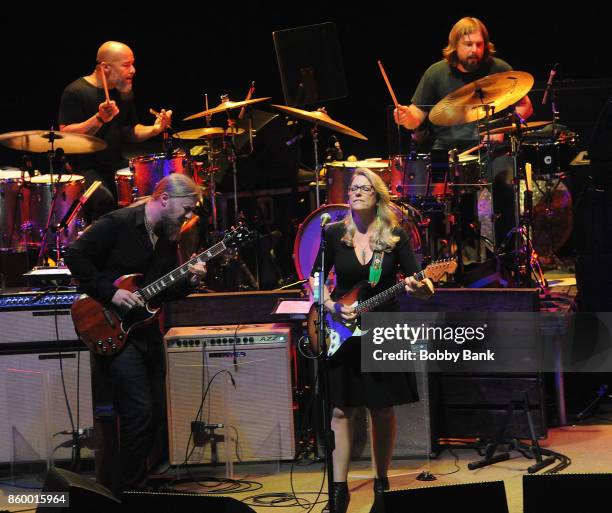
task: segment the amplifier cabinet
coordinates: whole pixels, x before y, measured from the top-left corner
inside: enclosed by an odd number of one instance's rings
[[[166,335],[168,425],[170,463],[176,465],[185,463],[202,464],[226,461],[226,442],[232,444],[227,449],[232,460],[240,462],[290,460],[294,458],[295,442],[290,366],[291,326],[284,324],[235,325],[171,328]],[[201,421],[205,424],[224,424],[214,431],[215,441],[202,443],[194,449],[194,437],[192,433],[192,422],[196,420],[204,394],[209,389],[202,407]]]

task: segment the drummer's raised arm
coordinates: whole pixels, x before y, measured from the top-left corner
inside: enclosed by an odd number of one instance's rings
[[[407,106],[399,105],[394,111],[394,118],[396,122],[408,129],[416,129],[424,121],[428,114],[413,104]]]

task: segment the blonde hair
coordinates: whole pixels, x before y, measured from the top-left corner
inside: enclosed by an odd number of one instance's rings
[[[390,198],[387,186],[379,176],[371,170],[364,168],[357,168],[354,173],[351,184],[357,176],[362,176],[366,178],[374,188],[377,197],[376,202],[377,211],[375,221],[375,227],[370,237],[370,246],[375,251],[382,251],[389,252],[393,250],[400,238],[398,235],[394,235],[393,232],[399,225],[399,221],[397,217],[390,207]],[[351,210],[350,209],[344,220],[346,230],[344,235],[341,240],[349,247],[354,247],[353,238],[357,228],[353,219]]]
[[[496,53],[495,45],[489,39],[489,34],[487,29],[483,23],[478,19],[473,17],[464,17],[457,22],[452,28],[449,34],[448,44],[442,51],[443,56],[451,65],[455,66],[458,64],[457,55],[457,48],[461,39],[465,36],[477,32],[481,32],[484,42],[484,47],[483,62],[489,62]]]
[[[169,197],[191,197],[191,196],[199,198],[201,197],[201,189],[192,179],[185,175],[177,173],[174,173],[162,178],[155,188],[151,196],[153,199],[157,199],[164,193],[168,194]]]

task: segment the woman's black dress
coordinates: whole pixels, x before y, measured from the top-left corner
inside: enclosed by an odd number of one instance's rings
[[[361,371],[361,358],[360,337],[353,337],[345,342],[337,353],[329,361],[329,378],[331,402],[333,406],[343,407],[364,406],[371,408],[379,408],[418,401],[415,375],[411,373],[369,373]],[[354,248],[346,245],[341,239],[345,232],[344,222],[329,224],[325,232],[326,242],[326,277],[333,266],[335,269],[337,284],[332,294],[332,299],[337,300],[359,282],[369,279],[370,261],[363,265],[359,262]],[[398,228],[396,233],[400,238],[393,251],[384,254],[381,277],[375,288],[368,288],[360,301],[373,296],[394,285],[397,280],[396,275],[399,269],[408,276],[419,270],[408,236],[404,230]],[[377,311],[397,311],[399,305],[395,302],[382,305]],[[320,253],[314,263],[312,275],[319,268]]]

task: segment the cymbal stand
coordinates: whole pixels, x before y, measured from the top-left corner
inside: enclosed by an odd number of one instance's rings
[[[318,123],[315,123],[311,131],[312,135],[314,154],[315,170],[316,204],[317,210],[320,206],[320,166],[318,154]]]
[[[58,176],[58,182],[61,177],[61,173],[54,175],[54,166],[53,161],[56,156],[57,149],[54,147],[55,137],[55,131],[51,126],[49,141],[51,145],[51,149],[46,152],[47,157],[49,164],[49,170],[52,192],[52,198],[51,205],[44,231],[37,260],[37,265],[42,266],[45,264],[44,257],[47,245],[48,234],[52,223],[55,224],[55,210],[58,188],[54,176]],[[56,266],[60,261],[61,256],[60,251],[60,237],[59,232],[56,232],[55,248],[56,252]]]

